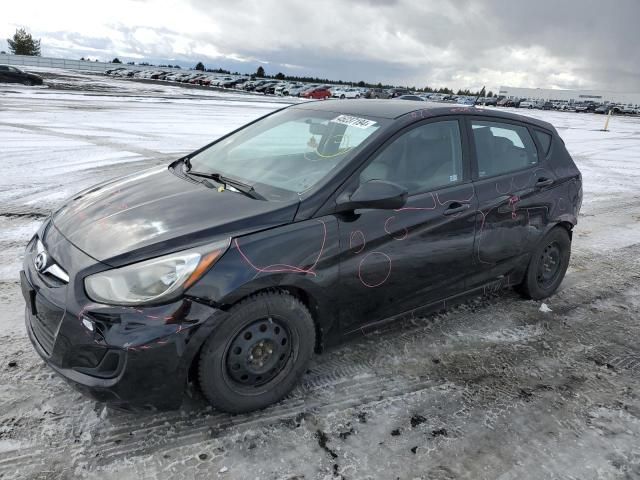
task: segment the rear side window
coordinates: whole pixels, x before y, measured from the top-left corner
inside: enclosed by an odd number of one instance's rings
[[[542,147],[542,151],[546,154],[545,155],[549,153],[550,148],[552,140],[552,136],[549,134],[545,132],[538,130],[534,130],[537,138],[540,143]]]
[[[489,177],[523,169],[537,164],[538,158],[536,146],[527,128],[523,126],[497,122],[472,121],[472,128],[478,165],[478,174],[480,178]]]

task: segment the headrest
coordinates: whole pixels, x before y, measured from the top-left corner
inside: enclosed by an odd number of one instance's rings
[[[412,137],[420,141],[431,141],[446,140],[448,136],[448,128],[435,124],[431,124],[433,125],[428,125],[421,128],[417,128],[414,132],[411,133]]]

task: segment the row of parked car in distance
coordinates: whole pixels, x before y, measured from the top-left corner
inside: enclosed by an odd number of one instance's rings
[[[592,113],[607,114],[610,112],[617,114],[630,114],[628,115],[640,114],[640,105],[608,103],[598,103],[590,101],[582,102],[556,101],[550,101],[526,99],[513,99],[503,98],[497,101],[497,106],[548,110],[571,111],[581,113]]]
[[[411,92],[401,88],[393,88],[389,89],[358,87],[354,86],[296,82],[271,79],[252,78],[248,76],[241,76],[199,71],[182,71],[155,69],[137,70],[124,67],[119,67],[105,71],[106,75],[123,78],[159,80],[205,86],[233,89],[256,93],[319,99],[336,98],[397,98]]]
[[[268,95],[291,96],[311,99],[346,98],[372,98],[446,102],[467,105],[474,105],[582,112],[628,114],[640,114],[640,106],[589,102],[548,101],[529,99],[517,99],[501,97],[477,97],[465,95],[453,95],[441,93],[412,92],[402,88],[373,88],[277,80],[191,70],[185,71],[154,69],[137,70],[121,67],[105,71],[106,74],[115,77],[149,79],[238,90]]]

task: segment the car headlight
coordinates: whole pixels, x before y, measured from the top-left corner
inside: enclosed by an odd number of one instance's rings
[[[192,285],[203,276],[210,267],[219,259],[229,246],[230,239],[196,248],[174,253],[122,267],[102,272],[86,277],[84,282],[87,295],[94,301],[101,303],[123,305],[137,305],[167,301],[177,296]]]

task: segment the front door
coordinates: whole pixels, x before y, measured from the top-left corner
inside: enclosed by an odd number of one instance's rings
[[[462,142],[462,123],[457,119],[424,122],[412,126],[393,136],[345,186],[345,191],[353,192],[360,183],[373,179],[392,181],[407,188],[409,195],[408,204],[397,210],[362,209],[350,214],[338,216],[341,253],[340,269],[341,327],[346,334],[360,327],[446,298],[463,290],[465,286],[465,276],[471,270],[474,238],[476,201]]]

